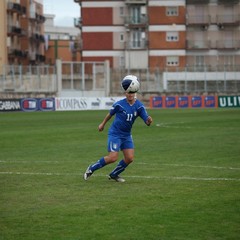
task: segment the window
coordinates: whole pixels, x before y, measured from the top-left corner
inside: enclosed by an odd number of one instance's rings
[[[179,57],[177,56],[168,56],[166,60],[167,61],[166,65],[167,63],[167,66],[178,66],[179,64]]]
[[[120,7],[119,9],[120,13],[120,16],[124,16],[124,7]]]
[[[178,32],[167,32],[166,37],[166,41],[169,42],[175,42],[179,41],[179,36]]]
[[[125,60],[124,56],[120,56],[119,59],[119,67],[121,68],[125,67]]]
[[[138,6],[133,6],[135,7],[131,7],[131,14],[130,12],[131,18],[131,23],[133,24],[137,24],[141,23],[141,8]]]
[[[226,66],[226,65],[230,66],[234,66],[235,65],[234,56],[223,56],[224,65]]]
[[[131,32],[131,47],[134,48],[140,48],[141,46],[141,31],[139,30],[135,30]]]
[[[195,62],[197,66],[204,66],[205,62],[204,64],[205,61],[204,56],[196,56],[195,58]]]
[[[124,33],[120,33],[120,42],[124,42]]]
[[[178,7],[167,7],[166,10],[166,15],[169,16],[178,16]]]

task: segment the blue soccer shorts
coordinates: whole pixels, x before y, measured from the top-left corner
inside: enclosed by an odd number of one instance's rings
[[[108,135],[108,152],[119,152],[120,150],[129,149],[134,149],[134,145],[133,140],[131,135],[126,137],[121,137],[110,135]]]

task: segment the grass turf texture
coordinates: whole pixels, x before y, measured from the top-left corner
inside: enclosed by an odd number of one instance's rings
[[[53,112],[15,113],[0,113],[0,239],[9,240],[13,239],[36,240],[49,239],[53,240],[102,239],[106,240],[155,239],[209,240],[228,239],[239,239],[240,233],[240,146],[240,109],[176,109],[174,110],[148,110],[154,120],[154,124],[148,128],[139,118],[135,123],[133,130],[135,145],[135,160],[122,175],[128,182],[120,183],[109,181],[106,176],[116,164],[110,165],[96,172],[87,182],[83,180],[82,175],[89,164],[94,162],[106,154],[106,146],[108,123],[104,132],[99,133],[96,128],[107,112],[101,111]]]

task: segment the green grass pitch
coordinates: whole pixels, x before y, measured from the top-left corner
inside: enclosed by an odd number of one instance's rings
[[[117,164],[109,165],[95,173],[88,181],[84,181],[82,176],[87,166],[106,154],[107,131],[110,121],[103,132],[98,132],[96,128],[108,111],[49,112],[19,113],[0,113],[0,240],[99,240],[159,240],[238,240],[240,235],[240,109],[157,109],[148,111],[154,120],[153,126],[147,128],[139,117],[135,123],[133,130],[133,136],[136,148],[134,161],[122,175],[126,180],[125,184],[109,181],[106,176]]]

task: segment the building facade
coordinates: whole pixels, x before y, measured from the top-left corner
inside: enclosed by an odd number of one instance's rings
[[[1,27],[1,31],[0,36],[1,40],[0,57],[0,66],[8,64],[16,65],[21,64],[33,64],[33,65],[37,64],[44,63],[45,59],[44,52],[44,30],[43,25],[45,18],[43,15],[43,7],[42,0],[5,0],[0,2]]]
[[[81,16],[80,25],[82,40],[82,46],[81,51],[82,57],[82,61],[98,61],[109,60],[111,68],[137,69],[156,68],[173,70],[187,68],[195,70],[204,68],[213,69],[216,67],[232,67],[240,65],[240,5],[239,0],[124,0],[120,1],[82,0],[74,0],[81,8]]]
[[[79,52],[80,46],[80,31],[78,28],[72,27],[55,26],[54,21],[55,15],[50,14],[46,14],[44,15],[46,19],[46,20],[44,24],[45,44],[45,59],[46,57],[45,63],[50,65],[54,65],[55,64],[57,59],[61,59],[63,61],[81,61],[80,50]]]

